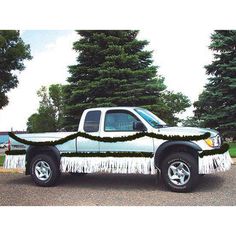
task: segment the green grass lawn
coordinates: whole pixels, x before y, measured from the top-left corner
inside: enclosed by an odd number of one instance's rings
[[[232,157],[236,158],[236,142],[231,142],[233,143],[229,143],[230,147],[229,151],[231,156]]]
[[[0,166],[3,166],[4,161],[5,157],[4,155],[0,155]]]

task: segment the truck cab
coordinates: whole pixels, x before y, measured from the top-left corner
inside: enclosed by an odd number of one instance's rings
[[[85,110],[81,118],[79,126],[78,131],[88,133],[92,135],[103,137],[111,137],[111,138],[123,136],[127,136],[135,134],[139,132],[153,132],[153,127],[146,121],[149,120],[151,124],[151,122],[158,122],[157,125],[165,127],[167,125],[157,117],[153,115],[149,114],[147,110],[141,108],[125,107],[121,107],[117,108],[105,108],[91,109]],[[111,152],[154,152],[154,139],[147,137],[143,137],[132,141],[123,142],[109,143],[94,141],[88,141],[87,139],[79,138],[77,140],[77,146],[80,151]],[[146,119],[145,121],[144,116]]]

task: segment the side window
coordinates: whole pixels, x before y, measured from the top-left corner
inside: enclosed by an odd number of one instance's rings
[[[87,132],[98,132],[99,128],[100,119],[101,113],[101,111],[89,111],[86,115],[84,123],[84,131]]]
[[[104,130],[107,131],[134,131],[133,125],[135,121],[136,122],[139,121],[133,114],[127,111],[124,111],[115,110],[111,111],[108,111],[106,114],[105,119]]]

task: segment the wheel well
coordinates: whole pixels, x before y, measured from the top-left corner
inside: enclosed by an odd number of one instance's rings
[[[56,161],[59,166],[60,164],[60,154],[57,148],[53,146],[45,147],[34,147],[30,146],[27,151],[26,156],[26,175],[29,175],[30,173],[30,164],[34,157],[39,154],[47,154],[52,157]]]
[[[167,147],[159,153],[155,155],[155,166],[160,169],[162,162],[166,156],[167,156],[172,153],[181,152],[186,152],[192,154],[196,159],[198,156],[198,150],[195,149],[195,148],[182,144],[175,144],[177,145],[172,145]]]

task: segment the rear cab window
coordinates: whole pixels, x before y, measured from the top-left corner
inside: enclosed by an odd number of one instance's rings
[[[99,130],[100,121],[101,115],[101,111],[97,110],[98,111],[91,111],[87,112],[84,123],[84,131],[87,132],[98,132]]]

